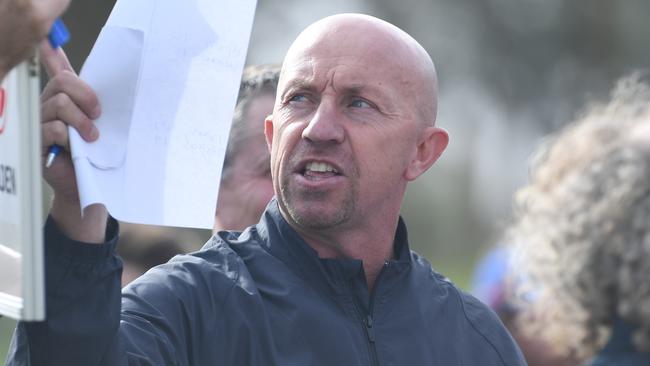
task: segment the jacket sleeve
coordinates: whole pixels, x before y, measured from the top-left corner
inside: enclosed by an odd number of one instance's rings
[[[207,265],[204,257],[184,256],[151,270],[121,291],[121,261],[115,254],[118,226],[114,219],[110,219],[106,237],[109,241],[100,245],[92,245],[73,241],[63,235],[52,220],[48,219],[45,226],[46,278],[46,322],[19,322],[9,350],[8,365],[85,365],[186,365],[223,356],[223,351],[215,348],[214,338],[221,338],[224,318],[214,316],[222,312],[222,303],[235,285],[231,279],[210,268],[220,264]],[[231,263],[225,262],[223,268],[231,268]]]
[[[88,244],[74,241],[64,236],[50,216],[46,222],[44,231],[45,253],[46,321],[40,322],[19,322],[16,329],[9,352],[8,365],[98,365],[108,353],[115,353],[117,331],[119,326],[121,261],[113,252],[117,241],[118,223],[111,217],[107,230],[108,241],[103,244]]]

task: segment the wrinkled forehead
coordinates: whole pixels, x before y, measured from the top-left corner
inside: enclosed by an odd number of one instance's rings
[[[382,90],[383,95],[388,90],[392,97],[400,96],[404,101],[409,100],[420,105],[419,109],[424,121],[435,121],[437,106],[437,78],[434,65],[426,50],[414,39],[402,30],[389,23],[372,17],[356,15],[342,15],[326,18],[313,24],[300,34],[291,46],[283,63],[278,89],[278,99],[292,85],[300,82],[308,83],[317,88],[324,88],[326,83],[350,86],[367,86]]]
[[[409,58],[403,56],[405,52],[395,48],[404,48],[404,45],[391,45],[391,41],[374,36],[355,36],[354,32],[349,34],[338,31],[325,31],[317,36],[305,39],[293,46],[284,61],[280,80],[279,91],[296,82],[319,84],[330,82],[339,84],[358,85],[366,84],[385,87],[402,88],[415,82]]]
[[[385,62],[377,62],[372,64],[365,62],[363,58],[355,58],[350,56],[332,57],[325,58],[311,57],[293,60],[284,70],[278,91],[292,83],[309,83],[315,86],[325,83],[335,83],[339,85],[350,85],[371,84],[389,87],[403,86],[409,83],[409,76],[400,65],[391,65]]]

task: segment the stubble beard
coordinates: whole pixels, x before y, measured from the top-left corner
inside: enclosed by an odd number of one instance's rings
[[[356,187],[347,187],[342,197],[334,200],[330,196],[328,192],[303,191],[299,191],[288,183],[289,177],[285,176],[281,185],[279,198],[282,202],[281,203],[286,209],[287,213],[293,221],[301,227],[308,229],[317,230],[327,229],[336,227],[348,221],[352,216],[355,209],[356,196],[358,197]],[[321,210],[316,207],[322,204],[326,204],[336,207],[332,210]],[[310,202],[314,202],[314,207],[309,207]]]

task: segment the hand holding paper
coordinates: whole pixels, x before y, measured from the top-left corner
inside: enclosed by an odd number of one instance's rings
[[[96,205],[87,209],[83,218],[81,218],[77,188],[74,176],[74,170],[69,153],[69,137],[66,123],[88,142],[97,140],[99,133],[91,120],[100,116],[100,106],[96,95],[90,87],[74,74],[65,54],[60,48],[55,50],[45,43],[40,48],[41,59],[51,79],[41,95],[42,149],[44,156],[51,145],[59,145],[64,149],[51,167],[43,171],[44,177],[55,193],[51,212],[52,216],[66,234],[75,240],[90,242],[103,242],[107,214],[104,206]]]

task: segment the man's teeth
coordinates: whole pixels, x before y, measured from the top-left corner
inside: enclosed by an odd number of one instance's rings
[[[319,172],[323,173],[326,172],[338,173],[336,169],[330,165],[326,163],[318,162],[311,162],[306,165],[306,171]]]

